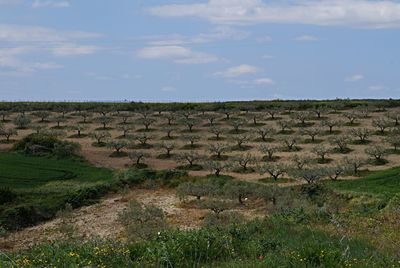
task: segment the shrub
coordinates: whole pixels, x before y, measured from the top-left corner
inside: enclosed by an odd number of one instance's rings
[[[9,188],[0,188],[0,205],[1,205],[13,202],[17,197],[17,195],[14,191]]]

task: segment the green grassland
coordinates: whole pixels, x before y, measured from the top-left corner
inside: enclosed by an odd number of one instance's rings
[[[69,159],[65,160],[61,160],[53,158],[28,156],[18,153],[10,153],[0,152],[0,187],[7,187],[12,189],[29,190],[39,191],[41,189],[48,189],[52,185],[68,185],[72,186],[84,183],[91,184],[111,179],[111,171],[107,169],[94,167],[82,161]]]

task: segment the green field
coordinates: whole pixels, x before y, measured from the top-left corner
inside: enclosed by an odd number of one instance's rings
[[[0,153],[0,187],[8,187],[14,189],[31,189],[46,185],[48,183],[62,182],[69,181],[72,183],[76,182],[83,183],[91,183],[108,180],[111,178],[111,171],[103,168],[98,168],[91,166],[86,163],[74,160],[60,160],[52,158],[35,157],[14,153],[4,153]]]
[[[328,185],[334,189],[345,192],[353,192],[365,194],[370,194],[377,195],[383,197],[390,198],[395,194],[400,192],[400,167],[394,168],[382,171],[376,172],[365,177],[356,180],[346,181],[329,182]]]

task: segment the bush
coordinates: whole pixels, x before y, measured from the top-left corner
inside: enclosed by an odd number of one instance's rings
[[[13,150],[18,151],[22,151],[27,154],[32,155],[39,155],[48,154],[53,155],[60,158],[64,158],[73,156],[78,154],[80,150],[80,145],[77,143],[59,140],[58,138],[52,135],[42,134],[38,134],[34,133],[27,136],[18,142],[13,146]]]
[[[0,205],[1,205],[13,202],[17,197],[17,194],[12,190],[8,188],[0,188]]]

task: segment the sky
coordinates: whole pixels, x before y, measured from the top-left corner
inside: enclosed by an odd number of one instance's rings
[[[11,101],[143,101],[160,102],[292,99],[376,98],[400,98],[400,1],[356,0],[199,0],[162,0],[0,0],[0,100]]]

